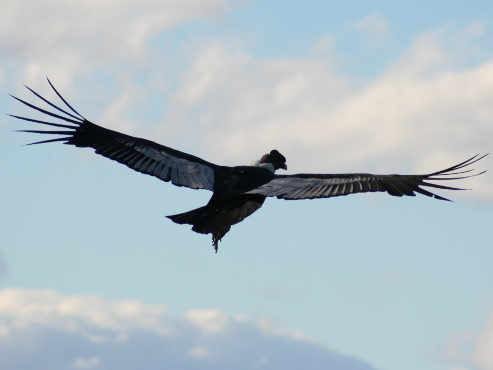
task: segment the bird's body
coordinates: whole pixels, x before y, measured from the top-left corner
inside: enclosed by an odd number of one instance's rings
[[[276,150],[272,150],[261,158],[255,166],[220,166],[204,160],[200,158],[148,140],[130,136],[102,127],[91,122],[78,113],[58,92],[48,80],[55,92],[69,110],[62,109],[29,88],[34,95],[56,110],[56,113],[39,107],[15,97],[20,102],[44,114],[65,122],[59,123],[13,115],[17,119],[59,128],[55,130],[20,130],[25,132],[63,136],[32,143],[36,144],[59,141],[78,147],[89,147],[94,149],[96,153],[126,165],[136,171],[154,176],[164,181],[169,181],[178,186],[209,190],[213,192],[212,196],[206,206],[167,217],[178,224],[190,224],[195,232],[212,235],[213,245],[217,253],[218,243],[233,225],[248,217],[262,206],[266,197],[276,197],[280,199],[304,199],[325,198],[363,192],[386,192],[394,196],[413,195],[417,193],[443,200],[449,200],[422,188],[427,187],[450,190],[463,190],[459,188],[434,183],[430,181],[458,180],[481,174],[483,172],[472,174],[470,169],[463,169],[485,157],[477,155],[447,169],[422,175],[378,175],[362,173],[338,174],[307,174],[279,175],[274,172],[279,169],[287,169],[285,157]]]
[[[213,244],[217,252],[218,243],[225,234],[229,231],[231,226],[241,221],[245,218],[249,216],[263,205],[266,196],[255,194],[247,194],[247,192],[255,189],[269,182],[274,176],[273,171],[260,166],[237,166],[233,167],[222,167],[217,170],[214,192],[207,205],[191,211],[166,217],[177,223],[193,225],[192,230],[203,234],[212,234]]]

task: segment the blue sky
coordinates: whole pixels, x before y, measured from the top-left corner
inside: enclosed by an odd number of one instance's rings
[[[34,369],[40,361],[58,369],[159,368],[284,368],[396,369],[477,370],[493,369],[493,306],[491,262],[493,258],[489,229],[493,220],[493,182],[489,173],[463,183],[472,191],[443,194],[456,200],[453,204],[426,198],[397,199],[380,193],[313,201],[282,201],[269,198],[262,209],[238,225],[222,240],[218,256],[213,253],[209,238],[169,221],[164,216],[195,208],[207,202],[210,193],[179,188],[135,172],[91,152],[56,144],[31,147],[23,146],[33,138],[13,131],[29,127],[6,116],[0,120],[3,180],[0,255],[0,367]],[[37,4],[7,1],[1,16],[0,41],[3,57],[0,67],[0,111],[26,115],[28,110],[8,97],[7,92],[31,99],[23,83],[50,95],[45,76],[49,76],[65,97],[85,116],[110,128],[159,142],[221,164],[249,164],[274,147],[286,155],[290,172],[342,172],[419,173],[441,169],[477,153],[492,152],[493,51],[492,4],[485,2],[412,2],[293,3],[238,0],[123,1],[116,8],[111,1],[90,1],[70,7],[57,0]],[[491,169],[491,158],[484,159],[476,168]],[[35,363],[23,359],[26,347]]]

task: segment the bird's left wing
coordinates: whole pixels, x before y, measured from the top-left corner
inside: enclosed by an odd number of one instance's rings
[[[48,100],[30,88],[25,86],[31,93],[57,111],[46,110],[17,97],[11,96],[16,100],[45,115],[51,117],[50,121],[41,120],[15,115],[10,115],[15,118],[34,123],[56,127],[58,130],[18,130],[23,132],[52,135],[63,135],[58,137],[31,143],[36,144],[61,141],[61,142],[79,147],[89,147],[94,148],[96,153],[123,164],[136,171],[154,176],[164,181],[171,181],[174,185],[187,187],[195,189],[203,189],[214,190],[215,174],[221,167],[194,156],[148,140],[127,135],[102,127],[91,122],[78,113],[59,93],[48,79],[51,87],[67,108],[63,109]],[[58,122],[51,122],[55,119],[62,120]]]
[[[394,196],[413,196],[418,193],[441,200],[449,200],[424,188],[434,188],[448,190],[465,190],[460,188],[434,183],[434,181],[442,182],[452,180],[459,180],[479,175],[487,171],[472,173],[473,169],[464,169],[483,158],[488,154],[474,156],[460,163],[443,170],[423,175],[378,175],[362,173],[346,174],[311,174],[277,175],[269,182],[247,193],[290,200],[324,198],[367,192],[386,192]]]

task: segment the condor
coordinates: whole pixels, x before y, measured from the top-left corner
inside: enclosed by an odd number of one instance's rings
[[[485,172],[474,173],[468,167],[488,155],[476,155],[460,163],[442,170],[421,175],[377,175],[366,173],[334,174],[306,174],[278,175],[274,173],[279,169],[287,169],[286,158],[275,149],[262,156],[255,166],[236,166],[232,167],[217,165],[197,157],[145,139],[137,138],[104,128],[93,123],[80,114],[68,103],[48,80],[49,84],[66,108],[61,108],[26,86],[29,91],[56,111],[46,110],[17,97],[11,96],[27,106],[52,118],[48,121],[13,115],[12,117],[34,123],[56,127],[56,130],[18,130],[22,132],[63,136],[30,143],[35,144],[54,142],[61,142],[78,147],[89,147],[95,149],[96,153],[121,163],[136,171],[154,176],[164,181],[194,189],[205,189],[214,192],[206,205],[196,209],[167,217],[179,224],[191,224],[194,232],[212,235],[212,244],[217,254],[218,243],[234,224],[240,222],[262,206],[266,197],[276,197],[280,199],[303,199],[326,198],[364,192],[386,192],[394,196],[413,196],[418,193],[441,200],[449,200],[426,189],[431,188],[450,190],[462,190],[464,189],[435,183],[429,181],[446,181],[463,179],[479,175]]]

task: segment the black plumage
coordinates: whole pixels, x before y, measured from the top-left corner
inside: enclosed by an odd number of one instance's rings
[[[263,156],[256,166],[220,166],[197,157],[148,140],[127,135],[102,127],[91,122],[79,113],[69,104],[48,80],[51,87],[67,109],[62,108],[51,102],[27,86],[25,87],[39,99],[57,111],[56,113],[39,107],[15,96],[13,98],[35,110],[65,123],[42,120],[16,115],[12,117],[29,122],[58,128],[54,130],[18,130],[29,133],[63,136],[34,142],[29,145],[60,141],[78,147],[89,147],[94,149],[96,153],[123,164],[136,171],[154,176],[164,181],[194,189],[205,189],[213,192],[211,199],[205,206],[186,212],[168,217],[173,221],[180,224],[190,224],[195,232],[212,235],[212,242],[216,252],[219,242],[232,226],[249,216],[263,205],[266,197],[275,197],[286,200],[325,198],[365,192],[386,192],[394,196],[415,196],[416,193],[442,200],[450,200],[425,189],[460,190],[464,189],[441,184],[442,181],[460,180],[479,175],[487,171],[473,173],[469,166],[488,155],[476,155],[458,164],[442,170],[422,175],[377,175],[365,173],[339,174],[308,174],[278,175],[274,173],[278,169],[287,169],[285,157],[276,150],[271,151]]]

